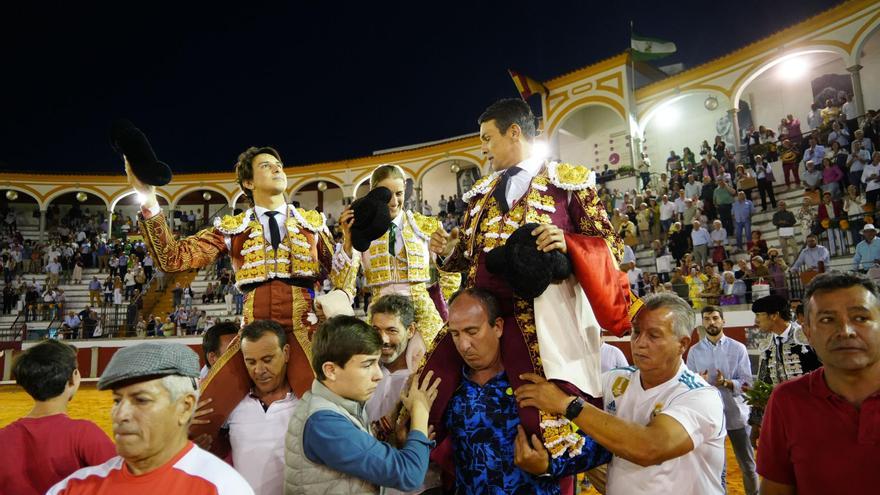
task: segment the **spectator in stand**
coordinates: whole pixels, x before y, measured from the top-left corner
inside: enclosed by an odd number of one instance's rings
[[[746,187],[746,185],[750,180],[755,178],[754,172],[751,168],[747,168],[744,164],[737,164],[736,171],[734,178],[737,190],[745,192],[747,198],[751,200],[752,196],[753,187]]]
[[[766,257],[768,252],[768,246],[766,241],[762,239],[762,232],[757,229],[751,232],[751,238],[747,244],[747,250],[750,256],[759,256]]]
[[[719,263],[727,257],[726,252],[726,248],[728,236],[726,230],[720,220],[714,220],[712,224],[713,228],[712,232],[710,234],[712,249],[712,253],[711,258],[714,263]]]
[[[828,250],[823,246],[818,244],[818,237],[814,234],[807,235],[806,247],[800,253],[794,264],[793,263],[789,271],[799,271],[802,267],[807,270],[823,272],[827,270],[830,260],[830,256]]]
[[[681,157],[676,154],[674,150],[670,150],[670,153],[666,161],[666,170],[671,176],[675,176],[682,167],[681,161]]]
[[[675,208],[676,219],[682,222],[682,218],[686,205],[686,198],[684,189],[680,189],[674,202]]]
[[[191,308],[194,295],[194,293],[189,284],[183,289],[183,306],[187,308]]]
[[[846,166],[848,170],[848,180],[850,185],[854,185],[861,189],[862,185],[861,178],[865,165],[871,161],[871,156],[869,150],[863,146],[863,140],[857,140],[852,143],[852,151],[847,160]]]
[[[641,246],[648,247],[651,239],[650,225],[653,219],[653,212],[649,209],[647,204],[643,202],[639,205],[639,209],[636,215],[637,219],[637,224]]]
[[[716,135],[714,140],[713,149],[713,155],[716,159],[720,159],[725,156],[726,150],[726,144],[724,140],[721,135]]]
[[[214,293],[215,291],[213,283],[209,282],[202,296],[202,304],[213,304],[214,300]]]
[[[871,224],[866,224],[860,233],[864,239],[856,246],[855,254],[853,258],[853,269],[857,271],[865,271],[874,266],[877,261],[880,261],[880,241],[876,240],[877,229]]]
[[[794,255],[794,228],[797,222],[794,214],[787,210],[787,203],[783,200],[779,200],[778,209],[774,214],[772,218],[772,223],[778,230],[778,236],[784,259],[787,262],[792,260]]]
[[[670,202],[667,195],[663,195],[660,205],[660,223],[663,237],[666,238],[672,224],[675,220],[675,207],[674,203]]]
[[[650,183],[650,162],[648,159],[646,154],[642,154],[642,159],[638,168],[639,174],[642,184],[641,190],[643,191],[649,187]]]
[[[825,156],[826,151],[824,146],[818,144],[818,138],[814,135],[809,138],[809,147],[804,151],[802,159],[806,167],[807,162],[811,161],[815,164],[820,163]]]
[[[822,176],[823,174],[822,188],[823,192],[830,193],[835,200],[841,197],[841,188],[840,184],[842,179],[844,178],[844,174],[836,162],[827,157],[823,159],[823,165]]]
[[[670,228],[668,243],[669,250],[676,262],[682,260],[689,247],[689,238],[683,230],[680,222],[674,222]]]
[[[77,367],[76,348],[54,340],[48,340],[25,351],[15,361],[13,373],[17,383],[34,399],[35,404],[28,414],[0,430],[0,443],[8,453],[0,467],[0,485],[5,493],[20,495],[43,494],[53,485],[78,469],[102,463],[116,454],[113,443],[99,427],[90,421],[70,419],[67,414],[69,405],[80,385],[81,377]]]
[[[880,484],[880,472],[875,465],[880,452],[876,426],[880,421],[880,293],[876,285],[865,277],[850,273],[834,272],[816,277],[808,287],[805,297],[805,318],[803,330],[823,366],[812,372],[781,384],[774,388],[763,419],[758,468],[762,478],[761,493],[766,495],[836,493],[868,493]]]
[[[861,129],[857,129],[854,134],[854,142],[860,142],[861,148],[867,151],[869,155],[875,150],[874,144],[871,139],[865,136],[865,132]]]
[[[786,190],[790,190],[791,184],[799,185],[800,179],[798,172],[798,161],[799,153],[796,145],[789,139],[785,139],[782,144],[782,147],[779,153],[782,162],[783,172],[785,178]]]
[[[747,199],[746,191],[738,191],[737,198],[732,207],[732,211],[735,224],[735,233],[737,250],[743,250],[743,237],[751,237],[751,219],[754,209],[751,201]]]
[[[802,205],[798,212],[797,217],[799,223],[801,227],[801,230],[805,243],[808,237],[815,230],[817,213],[814,207],[812,199],[808,197],[804,197]]]
[[[762,205],[762,211],[767,212],[767,198],[769,197],[772,208],[776,209],[776,200],[773,188],[773,181],[774,179],[770,163],[766,163],[761,155],[755,155],[755,172],[757,180],[758,189]]]
[[[827,98],[825,102],[825,107],[821,109],[820,114],[822,118],[822,125],[828,125],[836,120],[840,112],[840,108],[834,104],[833,100]]]
[[[93,276],[93,279],[89,283],[88,287],[89,293],[89,305],[96,307],[100,306],[101,295],[101,291],[102,285],[97,276]]]
[[[447,212],[447,203],[448,203],[443,194],[442,196],[442,193],[439,201],[438,204],[438,214],[442,214]]]
[[[746,285],[741,279],[737,279],[733,271],[726,270],[722,275],[722,281],[721,288],[722,294],[720,298],[720,305],[732,305],[744,303],[747,289]]]
[[[697,199],[699,198],[702,188],[702,183],[696,182],[694,174],[689,174],[687,182],[684,187],[684,193],[686,198]]]
[[[806,162],[806,170],[801,174],[802,184],[805,190],[808,192],[816,191],[820,190],[824,182],[824,177],[823,172],[815,168],[815,164],[812,160]]]
[[[717,181],[718,185],[713,192],[713,203],[718,211],[718,215],[725,227],[729,232],[734,230],[734,224],[732,214],[732,206],[737,193],[735,189],[729,185],[725,178],[719,178]]]
[[[708,254],[708,249],[711,244],[711,239],[710,235],[706,229],[702,227],[700,221],[694,220],[692,224],[692,230],[690,234],[692,244],[694,260],[697,265],[701,267],[709,261]]]
[[[827,144],[830,146],[835,142],[839,144],[841,147],[845,147],[849,145],[850,141],[850,134],[846,127],[843,127],[836,121],[832,123],[832,129],[828,136]]]
[[[768,273],[767,280],[771,287],[771,294],[775,294],[783,297],[788,298],[788,290],[786,284],[786,274],[788,266],[784,259],[779,255],[779,251],[772,247],[768,252],[768,260],[766,266]]]
[[[843,253],[842,233],[839,227],[839,220],[845,219],[843,205],[841,200],[833,198],[830,192],[824,192],[822,198],[822,202],[818,208],[817,217],[819,224],[826,232],[829,242],[829,250],[834,257]]]
[[[702,308],[704,305],[704,301],[702,295],[704,292],[709,278],[702,272],[702,265],[694,264],[689,268],[689,274],[685,277],[685,281],[688,287],[688,300],[690,300],[692,306],[696,309]]]
[[[861,239],[860,230],[864,225],[864,221],[862,216],[864,212],[863,208],[864,200],[862,196],[859,192],[859,186],[852,184],[847,187],[847,192],[844,197],[843,204],[844,211],[848,218],[849,224],[849,230],[852,240],[852,244],[858,244]]]
[[[876,205],[877,201],[880,196],[880,151],[875,151],[872,155],[872,161],[864,167],[860,182],[865,185],[866,203],[876,211]]]

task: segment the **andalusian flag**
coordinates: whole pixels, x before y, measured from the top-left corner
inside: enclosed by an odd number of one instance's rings
[[[632,55],[634,60],[651,60],[661,58],[675,53],[677,49],[674,42],[653,38],[639,36],[633,33],[631,37],[631,43]]]
[[[509,69],[508,71],[516,86],[523,100],[527,100],[531,95],[538,94],[548,93],[547,88],[541,83],[535,80],[517,72]]]

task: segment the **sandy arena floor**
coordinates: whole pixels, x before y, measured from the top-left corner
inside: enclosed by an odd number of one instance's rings
[[[112,397],[110,392],[97,391],[92,384],[83,384],[79,391],[71,403],[69,410],[70,418],[88,419],[94,422],[110,436],[112,428],[109,413],[112,403]],[[0,428],[28,413],[34,403],[27,394],[17,386],[0,386]],[[744,495],[740,471],[729,442],[727,442],[727,467],[728,495]],[[598,493],[592,490],[586,494],[593,494]]]

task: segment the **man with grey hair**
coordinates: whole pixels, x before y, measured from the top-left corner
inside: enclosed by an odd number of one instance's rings
[[[112,390],[114,403],[111,413],[117,456],[102,464],[78,470],[48,490],[47,495],[79,495],[103,493],[123,493],[130,495],[161,493],[185,493],[193,495],[253,495],[253,491],[244,479],[229,465],[190,442],[187,437],[187,430],[198,403],[197,380],[199,373],[198,356],[185,345],[173,343],[144,343],[121,349],[114,354],[97,385],[99,390]]]
[[[634,366],[612,370],[602,375],[604,411],[564,392],[555,385],[536,375],[523,375],[534,384],[520,386],[515,393],[520,406],[534,406],[545,412],[563,414],[589,435],[614,454],[608,470],[606,494],[644,494],[665,493],[688,494],[724,494],[726,489],[724,480],[725,462],[724,442],[725,430],[723,403],[718,390],[688,368],[681,358],[690,345],[694,322],[694,313],[686,301],[671,293],[658,293],[644,299],[643,306],[634,319],[631,344]]]

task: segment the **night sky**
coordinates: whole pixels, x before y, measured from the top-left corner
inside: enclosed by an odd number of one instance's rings
[[[196,8],[183,0],[173,3],[127,1],[103,5],[69,1],[55,6],[34,2],[5,2],[0,12],[0,170],[115,174],[122,166],[109,147],[107,129],[114,118],[128,117],[148,134],[159,157],[179,173],[230,170],[239,152],[251,145],[276,145],[289,166],[363,156],[377,150],[477,132],[475,118],[494,99],[518,95],[505,69],[513,68],[541,81],[620,53],[629,46],[629,19],[639,34],[676,41],[679,53],[658,62],[663,65],[682,61],[688,68],[727,53],[834,6],[838,1],[792,0],[723,2],[687,1],[594,2],[586,0],[525,2],[281,2],[222,8],[219,1]]]

